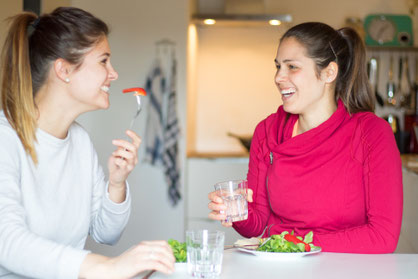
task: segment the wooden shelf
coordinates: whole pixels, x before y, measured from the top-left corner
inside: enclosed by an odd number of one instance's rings
[[[366,50],[369,51],[390,51],[409,52],[418,52],[418,47],[412,46],[414,47],[400,47],[380,46],[366,46]]]
[[[212,152],[201,152],[191,151],[193,152],[188,152],[187,155],[188,158],[244,158],[249,157],[249,153],[247,152],[216,152],[218,153]]]

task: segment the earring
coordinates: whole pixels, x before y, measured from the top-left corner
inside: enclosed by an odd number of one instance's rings
[[[65,78],[65,82],[68,83],[70,82],[70,80],[67,76],[67,78]]]

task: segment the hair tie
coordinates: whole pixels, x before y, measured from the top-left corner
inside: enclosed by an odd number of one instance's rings
[[[40,21],[40,17],[36,18],[31,24],[29,24],[27,32],[28,32],[28,37],[30,37],[36,29]]]
[[[31,26],[35,29],[36,29],[40,21],[40,17],[37,18],[32,22]]]

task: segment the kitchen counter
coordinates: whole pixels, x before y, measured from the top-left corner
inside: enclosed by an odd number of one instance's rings
[[[250,153],[246,152],[188,152],[187,157],[189,158],[208,159],[227,158],[248,158]]]
[[[403,168],[416,174],[418,174],[418,154],[403,154],[401,155]]]
[[[237,250],[225,250],[221,275],[218,279],[231,279],[236,278],[243,279],[264,278],[262,279],[285,278],[315,278],[362,279],[378,278],[381,279],[402,279],[417,278],[418,270],[418,254],[380,254],[376,255],[360,254],[328,253],[321,253],[290,259],[261,257],[241,252]],[[152,275],[150,279],[165,278],[179,279],[182,278],[194,278],[187,275],[187,264],[176,264],[176,270],[174,274],[167,276],[157,272]]]

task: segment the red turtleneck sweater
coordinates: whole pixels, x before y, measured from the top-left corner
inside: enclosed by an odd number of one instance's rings
[[[292,138],[292,129],[299,115],[290,115],[286,121],[286,113],[281,106],[276,113],[263,120],[256,128],[252,142],[248,176],[249,187],[254,191],[253,202],[249,204],[249,216],[247,220],[234,223],[234,228],[245,237],[259,236],[264,232],[264,236],[280,233],[285,230],[290,231],[294,230],[296,235],[303,235],[310,231],[314,231],[314,244],[322,247],[322,251],[331,252],[364,253],[391,253],[396,249],[401,227],[403,198],[401,161],[391,128],[384,120],[368,112],[355,113],[351,117],[340,100],[337,110],[330,118],[319,126]]]

